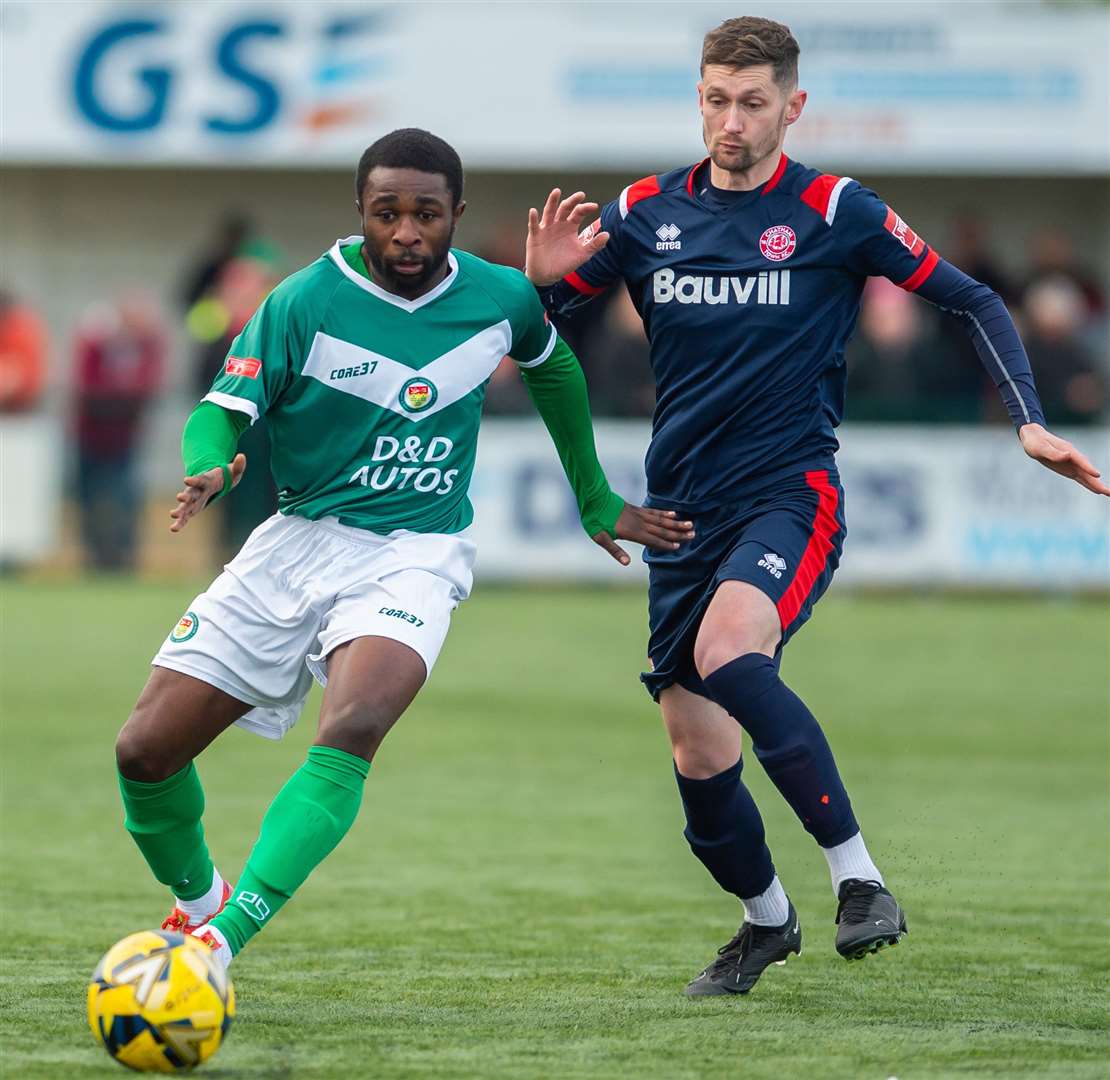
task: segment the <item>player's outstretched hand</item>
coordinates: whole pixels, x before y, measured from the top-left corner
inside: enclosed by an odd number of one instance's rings
[[[586,195],[581,190],[562,200],[560,188],[550,191],[541,215],[534,207],[529,210],[525,268],[526,276],[536,285],[551,285],[575,269],[604,247],[610,235],[600,230],[600,219],[584,230],[582,225],[598,211],[598,204],[586,201]]]
[[[636,542],[657,551],[672,551],[694,536],[692,522],[678,520],[678,515],[673,511],[651,509],[626,503],[615,525],[616,538]],[[593,541],[603,548],[622,565],[629,566],[630,558],[626,551],[618,545],[607,531],[601,531],[592,537]]]
[[[169,514],[174,521],[170,528],[170,532],[179,532],[184,528],[190,518],[204,509],[210,500],[221,491],[224,482],[222,468],[215,467],[193,476],[185,477],[183,490],[176,495],[177,507]],[[232,488],[237,485],[246,469],[246,456],[239,452],[229,464],[229,468]]]
[[[1026,454],[1052,470],[1075,481],[1091,491],[1101,495],[1110,496],[1110,487],[1100,479],[1101,474],[1087,458],[1069,442],[1049,432],[1039,424],[1031,423],[1020,427],[1019,436]]]

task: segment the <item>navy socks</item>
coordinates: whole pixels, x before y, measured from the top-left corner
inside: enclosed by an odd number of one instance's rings
[[[859,830],[830,748],[819,725],[806,706],[779,678],[774,660],[761,654],[751,652],[724,665],[702,680],[713,700],[729,712],[752,737],[754,752],[771,779],[804,826],[823,848],[834,847],[856,834]],[[763,841],[762,823],[758,827],[759,841]],[[752,811],[758,822],[758,813],[752,803]],[[702,783],[713,784],[719,777]]]
[[[689,779],[674,769],[687,821],[685,836],[693,852],[723,889],[741,898],[757,897],[770,887],[775,875],[770,853],[765,842],[764,825],[753,799],[741,780],[742,758],[734,765],[709,779]]]

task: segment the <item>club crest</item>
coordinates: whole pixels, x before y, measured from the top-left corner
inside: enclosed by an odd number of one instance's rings
[[[400,394],[400,403],[407,412],[421,412],[433,405],[437,398],[438,392],[434,384],[426,378],[414,378],[407,381],[402,388]]]
[[[776,225],[765,230],[762,234],[759,241],[760,250],[764,257],[771,261],[779,262],[789,258],[795,250],[797,242],[794,231],[788,225]]]

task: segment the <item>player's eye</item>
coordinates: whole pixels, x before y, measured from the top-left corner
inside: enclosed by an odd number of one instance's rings
[[[375,216],[384,222],[391,222],[396,216],[395,212],[391,210],[384,210],[376,213]]]
[[[422,211],[419,215],[420,219],[426,223],[433,221],[438,218],[439,215],[432,211]]]

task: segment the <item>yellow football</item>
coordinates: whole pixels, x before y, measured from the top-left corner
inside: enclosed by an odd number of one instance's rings
[[[147,930],[130,935],[109,949],[97,966],[88,989],[88,1020],[94,1036],[115,1060],[135,1070],[167,1073],[187,1071],[211,1057],[225,1038],[235,1013],[234,989],[223,966],[203,943],[190,936],[162,930]]]

